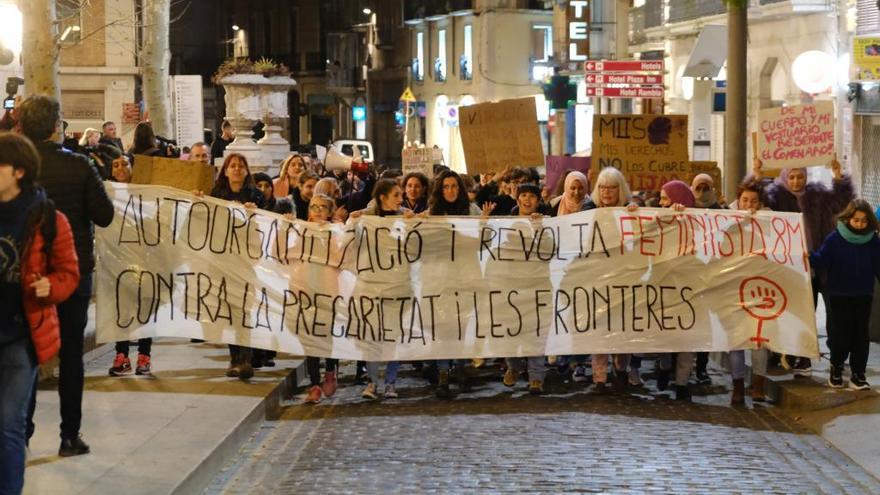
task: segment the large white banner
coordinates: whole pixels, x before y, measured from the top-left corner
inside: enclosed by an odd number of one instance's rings
[[[422,219],[363,217],[347,224],[320,225],[288,220],[273,214],[164,187],[107,184],[117,212],[112,226],[98,231],[98,338],[101,342],[159,336],[189,337],[283,351],[297,355],[374,360],[391,360],[641,352],[720,351],[761,346],[792,355],[818,356],[817,337],[803,229],[800,214],[760,212],[752,217],[743,212],[720,210],[671,210],[610,208],[540,220],[512,217],[441,217]]]

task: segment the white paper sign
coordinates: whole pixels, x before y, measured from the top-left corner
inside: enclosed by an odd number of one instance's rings
[[[190,337],[282,351],[297,355],[374,360],[407,360],[601,353],[716,351],[764,346],[790,355],[817,356],[816,326],[800,214],[761,212],[753,216],[730,210],[690,210],[680,214],[668,210],[607,208],[547,219],[452,217],[417,219],[362,217],[348,224],[313,225],[210,198],[200,199],[170,188],[109,183],[108,188],[117,210],[112,226],[98,230],[98,339],[102,342],[160,336]]]
[[[176,139],[178,144],[181,148],[190,146],[195,143],[204,141],[204,119],[202,95],[202,80],[200,75],[179,75],[173,77],[173,83],[175,118]]]

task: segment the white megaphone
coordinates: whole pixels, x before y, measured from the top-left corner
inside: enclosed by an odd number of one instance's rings
[[[354,158],[340,153],[336,149],[331,147],[327,152],[324,163],[326,168],[330,170],[349,170],[354,159]]]

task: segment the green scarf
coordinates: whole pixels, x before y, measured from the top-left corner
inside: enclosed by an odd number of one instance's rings
[[[866,244],[868,242],[875,236],[875,232],[869,230],[868,232],[861,234],[854,232],[844,221],[838,221],[837,228],[838,233],[847,241],[853,244],[860,245]]]

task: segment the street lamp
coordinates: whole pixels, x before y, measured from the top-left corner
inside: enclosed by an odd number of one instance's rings
[[[368,15],[372,14],[372,10],[371,9],[367,7],[368,8],[364,8],[362,12],[366,15]]]
[[[240,28],[237,24],[233,24],[232,26],[232,30],[238,32]]]

